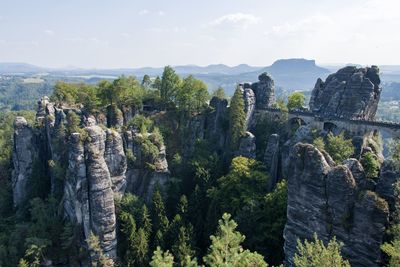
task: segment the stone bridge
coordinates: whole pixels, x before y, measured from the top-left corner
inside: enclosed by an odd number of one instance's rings
[[[288,111],[288,121],[300,121],[304,125],[310,125],[314,128],[321,130],[339,131],[344,130],[349,132],[355,135],[364,135],[370,133],[375,133],[380,132],[383,138],[395,138],[400,137],[400,123],[384,121],[361,120],[353,119],[349,119],[334,117],[322,117],[313,113],[309,111],[303,111],[298,110],[294,111]],[[269,113],[274,117],[279,118],[282,116],[282,111],[279,109],[269,108],[264,110]]]

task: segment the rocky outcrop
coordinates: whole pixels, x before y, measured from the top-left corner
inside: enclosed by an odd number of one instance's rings
[[[205,136],[209,140],[216,145],[217,150],[221,150],[225,147],[227,136],[226,134],[228,122],[228,102],[226,99],[222,99],[215,97],[213,97],[210,102],[211,111],[207,114],[206,125],[207,130]]]
[[[325,82],[320,79],[318,79],[312,92],[309,105],[312,112],[325,116],[329,116],[352,119],[361,119],[370,120],[374,119],[376,113],[381,91],[379,72],[379,68],[375,66],[363,68],[358,68],[353,66],[349,66],[339,70],[336,73],[329,75]]]
[[[284,232],[285,243],[284,247],[287,266],[293,266],[293,257],[296,250],[297,240],[311,239],[315,232],[325,243],[335,236],[339,241],[345,243],[341,254],[354,266],[378,266],[381,260],[380,247],[388,221],[389,211],[387,202],[375,192],[358,188],[357,180],[362,179],[363,171],[354,160],[348,162],[344,165],[334,166],[327,157],[312,145],[308,144],[298,143],[290,150],[288,174],[288,194],[287,221]],[[353,174],[358,176],[356,181]]]
[[[122,137],[116,130],[106,129],[106,136],[104,157],[109,171],[112,184],[112,188],[115,193],[119,193],[121,196],[125,192],[126,184],[125,174],[127,169],[127,162],[124,150]]]
[[[250,132],[246,132],[239,142],[239,148],[237,154],[237,156],[241,156],[254,159],[256,156],[256,149],[255,136]]]
[[[254,91],[256,99],[256,108],[259,109],[263,109],[272,107],[275,103],[275,87],[274,82],[271,76],[265,72],[258,76],[259,81],[251,85],[251,89]]]
[[[400,170],[396,162],[392,160],[385,160],[381,167],[379,179],[376,188],[377,193],[388,202],[391,213],[396,212],[396,208],[400,203],[399,195],[400,193]]]
[[[277,134],[272,134],[268,139],[267,147],[264,154],[264,158],[263,161],[266,167],[269,172],[268,191],[272,191],[272,190],[280,178],[280,152],[279,135]]]
[[[246,120],[245,125],[246,125],[246,129],[248,129],[251,123],[251,120],[255,109],[256,101],[255,95],[253,91],[250,87],[250,84],[246,83],[244,85],[240,87],[241,90],[243,95],[245,107]]]
[[[107,107],[107,127],[118,127],[122,126],[124,121],[124,117],[122,111],[115,105],[110,105],[108,106]]]
[[[14,206],[17,207],[26,201],[27,193],[27,183],[32,174],[33,169],[35,164],[38,159],[38,149],[36,145],[35,138],[35,132],[33,128],[28,124],[25,118],[21,117],[16,117],[14,124],[14,144],[12,158],[13,156],[13,162],[14,168],[12,178],[13,198]]]
[[[89,206],[89,227],[92,232],[99,237],[101,248],[102,246],[104,252],[112,258],[116,258],[116,246],[117,242],[116,237],[116,222],[114,202],[114,193],[112,189],[112,183],[109,171],[106,162],[104,158],[106,133],[98,126],[91,126],[86,128],[88,135],[88,139],[85,144],[86,172],[88,184]]]
[[[170,175],[166,158],[166,150],[164,144],[155,144],[151,141],[151,134],[147,134],[144,136],[139,132],[129,130],[124,133],[125,144],[125,148],[130,157],[126,174],[126,191],[130,192],[142,197],[147,201],[150,201],[156,186],[159,186],[162,191],[165,187]],[[151,160],[145,157],[143,149],[145,149],[144,139],[147,139],[151,146],[158,150],[155,158]]]

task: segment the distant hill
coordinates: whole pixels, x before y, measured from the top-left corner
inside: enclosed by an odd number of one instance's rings
[[[275,61],[271,66],[261,67],[242,64],[233,67],[222,64],[214,64],[206,66],[188,65],[173,66],[177,73],[183,77],[191,74],[207,83],[211,91],[219,86],[224,87],[229,95],[232,94],[237,84],[243,82],[256,82],[259,75],[263,72],[267,72],[273,76],[276,86],[286,91],[301,90],[311,90],[318,78],[324,79],[331,73],[344,66],[334,66],[334,65],[323,67],[316,65],[315,60],[310,60],[298,58],[294,59],[282,59]],[[63,77],[78,77],[90,81],[105,78],[111,79],[123,75],[134,75],[140,79],[146,74],[151,76],[162,75],[163,67],[124,68],[116,69],[81,69],[75,68],[53,69],[45,68],[23,63],[0,63],[0,74],[19,74],[32,75],[46,72],[50,76],[63,79]],[[381,66],[382,78],[386,82],[400,82],[400,66]]]
[[[40,67],[33,65],[25,63],[0,63],[0,74],[20,74],[37,73],[45,71],[45,68]]]

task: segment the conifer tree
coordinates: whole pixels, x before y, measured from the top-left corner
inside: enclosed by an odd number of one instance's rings
[[[163,247],[165,234],[167,232],[169,224],[169,221],[166,215],[164,202],[160,191],[158,187],[153,195],[152,219],[153,223],[154,234],[154,242],[156,246],[160,246]]]
[[[329,242],[326,247],[323,241],[319,240],[316,234],[314,234],[314,241],[308,241],[306,239],[303,243],[298,240],[297,251],[294,257],[294,262],[295,266],[300,267],[351,267],[348,261],[343,259],[340,253],[341,247],[343,245],[337,242],[335,237]]]
[[[153,267],[172,267],[174,263],[174,259],[171,253],[168,252],[170,251],[163,252],[159,246],[158,246],[154,253],[152,257],[152,261],[150,262],[150,266]]]
[[[231,139],[231,144],[233,149],[237,148],[240,137],[244,136],[246,116],[245,111],[245,105],[241,88],[238,86],[231,100],[229,112],[230,129]]]
[[[212,243],[207,254],[203,259],[208,266],[216,267],[229,266],[235,267],[248,266],[268,266],[261,255],[255,252],[251,252],[242,248],[241,244],[244,240],[245,236],[235,230],[237,226],[236,222],[232,220],[230,214],[225,213],[219,221],[219,225],[217,234],[210,237]]]

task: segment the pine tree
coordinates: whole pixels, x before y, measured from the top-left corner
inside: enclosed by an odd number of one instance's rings
[[[208,254],[203,258],[204,262],[209,266],[216,267],[229,266],[233,267],[250,266],[268,266],[261,255],[255,252],[251,252],[242,248],[241,244],[244,240],[245,236],[235,230],[237,226],[236,222],[230,219],[232,215],[224,213],[221,220],[219,220],[219,225],[217,235],[212,235],[210,238],[212,243],[210,246]]]
[[[173,68],[167,65],[164,69],[161,80],[160,91],[161,98],[164,102],[165,104],[172,101],[172,103],[175,99],[176,93],[180,85],[180,79]]]
[[[245,124],[246,118],[245,109],[245,105],[243,97],[243,92],[239,86],[235,91],[235,92],[231,100],[229,112],[230,129],[231,137],[231,144],[233,149],[237,148],[239,140],[244,134],[245,130]]]
[[[191,238],[189,233],[187,229],[183,226],[181,226],[179,230],[178,237],[177,241],[175,243],[172,247],[172,251],[174,256],[175,256],[177,261],[180,265],[181,266],[186,266],[185,263],[187,263],[187,258],[188,256],[190,260],[195,254],[195,252],[192,248],[190,244]]]
[[[153,195],[152,219],[153,223],[153,227],[155,235],[154,236],[154,242],[156,246],[160,246],[163,247],[164,243],[165,233],[167,232],[169,224],[169,221],[166,215],[164,203],[160,190],[157,188]]]
[[[132,246],[133,254],[134,258],[137,263],[137,266],[147,266],[148,259],[149,243],[148,237],[147,234],[143,228],[141,227],[137,231],[133,240]]]
[[[150,266],[153,267],[172,267],[174,263],[174,259],[171,253],[168,252],[170,251],[163,252],[159,246],[158,246],[154,253],[152,257],[152,261],[150,262]]]
[[[296,267],[351,267],[348,261],[343,259],[340,253],[341,247],[343,245],[337,242],[335,237],[325,246],[323,242],[319,240],[316,234],[314,234],[314,241],[309,242],[305,239],[304,244],[298,240],[297,251],[294,257],[294,263]]]

